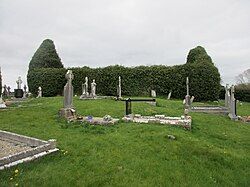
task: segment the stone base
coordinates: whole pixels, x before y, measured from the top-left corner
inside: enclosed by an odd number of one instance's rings
[[[17,98],[23,98],[23,93],[24,93],[22,89],[14,89],[14,97]]]
[[[61,108],[59,111],[59,116],[63,118],[70,119],[75,119],[76,117],[76,112],[74,108]]]
[[[229,114],[228,115],[231,120],[237,121],[238,120],[238,116],[232,115],[231,113]]]
[[[170,125],[181,126],[185,128],[186,129],[191,130],[191,116],[172,117],[168,117],[164,115],[146,116],[141,116],[140,114],[137,114],[133,115],[128,115],[123,117],[122,119],[126,122],[146,123],[152,123],[165,124]]]

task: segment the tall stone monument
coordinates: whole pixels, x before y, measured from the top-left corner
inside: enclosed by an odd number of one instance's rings
[[[119,75],[118,81],[117,94],[117,99],[122,99],[121,92],[121,78]]]
[[[3,97],[7,97],[8,95],[7,86],[5,85],[4,84],[3,89],[4,89],[2,95]]]
[[[19,75],[17,82],[16,80],[17,85],[17,89],[14,89],[14,94],[15,98],[23,98],[23,90],[21,88],[22,81],[20,76]]]
[[[191,101],[189,93],[189,79],[187,76],[186,81],[186,85],[187,93],[185,97],[185,108],[188,109],[191,107]]]
[[[11,90],[10,92],[11,88],[9,85],[7,88],[7,96],[8,98],[11,94]]]
[[[62,107],[59,111],[59,115],[67,119],[74,118],[76,117],[75,112],[75,110],[73,106],[73,90],[72,81],[74,77],[72,70],[68,70],[65,76],[67,80],[67,82],[65,86],[64,87],[64,96],[63,109]]]
[[[23,88],[24,88],[23,98],[26,98],[27,96],[27,86],[25,84]]]
[[[235,93],[235,89],[233,84],[230,89],[231,94],[230,97],[230,103],[229,110],[230,108],[229,117],[233,120],[238,120],[238,117],[236,113],[236,100],[234,95]]]

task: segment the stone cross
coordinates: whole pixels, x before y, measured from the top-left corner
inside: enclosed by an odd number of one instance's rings
[[[20,76],[19,75],[17,82],[16,80],[17,85],[17,89],[21,89],[21,87],[22,81]]]
[[[91,84],[91,95],[92,97],[96,97],[96,86],[95,79],[93,79],[93,82]]]
[[[118,99],[119,99],[123,98],[121,96],[121,77],[119,75],[118,86]]]
[[[67,80],[67,82],[65,86],[64,87],[64,108],[72,108],[73,106],[73,90],[72,81],[74,77],[74,74],[73,76],[72,70],[68,70],[65,76]]]

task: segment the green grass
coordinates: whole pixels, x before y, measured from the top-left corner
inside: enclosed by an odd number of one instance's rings
[[[0,110],[0,129],[47,140],[53,138],[57,139],[59,152],[28,163],[21,164],[15,167],[0,172],[0,186],[12,186],[16,184],[20,186],[174,186],[250,186],[250,126],[240,122],[233,122],[227,116],[198,113],[191,113],[193,121],[191,132],[178,127],[150,124],[119,123],[114,126],[95,126],[75,124],[68,124],[56,116],[62,104],[62,97],[34,99],[20,104],[22,106],[14,105],[9,110]],[[79,114],[85,115],[102,116],[109,114],[113,117],[123,117],[125,110],[124,102],[109,100],[102,100],[84,101],[74,98],[74,104]],[[133,112],[145,115],[164,114],[170,116],[179,116],[183,114],[182,101],[158,99],[157,107],[144,103],[132,103]],[[250,103],[245,103],[237,108],[239,115],[250,115]],[[167,138],[168,133],[176,136],[178,140],[172,141]],[[19,169],[18,175],[14,176],[14,169]]]

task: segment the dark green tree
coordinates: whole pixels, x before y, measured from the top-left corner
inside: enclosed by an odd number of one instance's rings
[[[197,46],[197,47],[190,50],[188,55],[187,58],[187,62],[186,62],[187,64],[194,63],[202,63],[206,62],[214,64],[213,63],[211,57],[207,54],[206,50],[201,46]]]
[[[57,53],[53,41],[49,39],[45,39],[39,47],[33,56],[30,62],[29,66],[29,70],[35,69],[38,68],[63,68],[63,65],[60,58]]]

